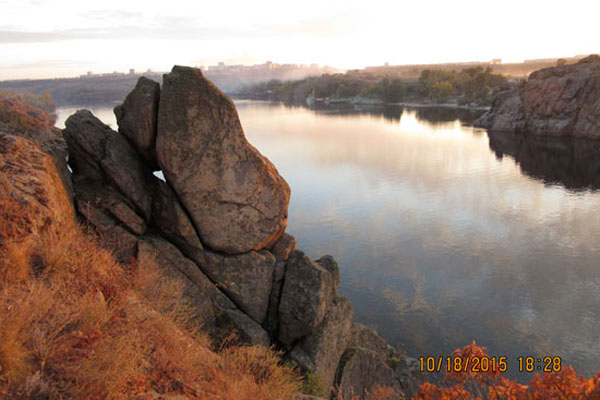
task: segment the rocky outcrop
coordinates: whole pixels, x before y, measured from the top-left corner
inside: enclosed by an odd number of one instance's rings
[[[114,111],[119,128],[119,132],[129,139],[133,145],[148,165],[154,169],[158,169],[158,165],[156,161],[156,149],[155,145],[156,139],[157,117],[160,93],[160,87],[158,83],[142,76],[138,81],[133,91],[128,94],[123,104],[115,107]]]
[[[67,168],[67,145],[60,130],[54,127],[55,118],[40,109],[33,107],[15,99],[4,99],[0,98],[0,132],[3,132],[30,140],[39,145],[42,150],[52,157],[67,194],[72,198],[72,187],[69,172]]]
[[[583,59],[574,64],[557,66],[540,70],[531,74],[525,83],[514,89],[499,93],[494,100],[490,110],[474,123],[491,131],[527,133],[539,135],[570,136],[600,138],[600,56],[594,55]]]
[[[356,348],[347,351],[344,355],[339,367],[337,377],[337,387],[343,398],[351,399],[357,397],[364,398],[373,393],[377,387],[390,387],[402,394],[400,384],[396,378],[394,370],[384,363],[377,353],[363,348]],[[402,399],[405,397],[400,395],[396,399]]]
[[[156,148],[159,164],[167,180],[171,184],[191,218],[204,244],[214,250],[232,254],[237,254],[269,247],[283,234],[287,223],[287,210],[290,192],[287,184],[272,164],[247,142],[245,137],[233,102],[202,75],[199,69],[175,66],[171,73],[164,76],[158,115],[158,130]]]
[[[5,133],[0,130],[0,212],[6,225],[0,229],[0,247],[7,239],[20,241],[26,239],[29,235],[51,229],[60,230],[73,221],[74,215],[71,202],[58,173],[53,159],[32,141]]]
[[[195,318],[217,342],[235,331],[244,343],[276,346],[298,365],[319,378],[323,396],[332,394],[337,374],[348,381],[349,372],[338,374],[342,356],[366,340],[365,349],[375,354],[376,360],[352,361],[350,372],[365,365],[376,365],[376,372],[390,367],[395,353],[376,333],[356,333],[350,301],[337,294],[340,277],[338,264],[332,256],[324,256],[314,261],[299,249],[294,237],[285,233],[289,188],[270,162],[246,141],[233,103],[195,69],[176,67],[165,78],[162,90],[143,79],[116,111],[119,121],[119,132],[114,131],[86,111],[79,111],[67,120],[64,134],[68,144],[73,178],[75,204],[80,218],[98,232],[104,245],[114,251],[122,263],[136,262],[140,266],[155,263],[164,274],[181,286]],[[158,122],[155,156],[151,145],[153,112]],[[162,181],[151,173],[157,164],[162,168],[167,181]],[[353,389],[369,388],[373,377]]]

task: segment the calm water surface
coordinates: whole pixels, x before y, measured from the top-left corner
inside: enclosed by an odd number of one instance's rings
[[[545,145],[507,136],[489,138],[485,131],[464,126],[458,119],[471,120],[469,113],[435,109],[415,110],[390,109],[383,112],[320,112],[259,102],[237,102],[239,114],[249,141],[273,162],[292,188],[288,231],[296,237],[301,248],[314,258],[330,253],[341,263],[341,292],[352,300],[356,320],[376,328],[387,340],[416,357],[423,355],[446,355],[472,341],[489,348],[489,354],[509,357],[510,376],[525,379],[515,371],[517,355],[558,355],[587,376],[600,369],[600,155],[599,145],[582,142],[555,142]],[[115,128],[111,107],[96,107],[93,112]],[[58,126],[74,109],[60,109]]]

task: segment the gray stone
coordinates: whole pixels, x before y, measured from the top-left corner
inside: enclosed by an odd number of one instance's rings
[[[158,169],[158,164],[156,158],[156,150],[155,146],[158,109],[160,94],[160,87],[158,83],[144,77],[140,77],[133,91],[128,94],[123,103],[114,109],[115,114],[120,133],[127,137],[148,165],[154,170]]]
[[[320,379],[324,396],[330,393],[334,383],[336,371],[341,358],[348,346],[353,319],[353,311],[348,299],[342,296],[337,296],[329,308],[323,320],[314,332],[300,340],[289,354],[294,359],[305,369],[314,372]]]
[[[159,164],[167,181],[173,188],[190,216],[203,244],[214,250],[231,254],[237,254],[269,247],[283,234],[287,223],[287,210],[290,192],[287,184],[270,162],[248,143],[245,137],[233,102],[202,75],[199,69],[175,66],[170,74],[164,75],[159,107],[156,149]]]
[[[297,250],[292,252],[288,258],[284,282],[282,289],[279,307],[279,340],[286,345],[312,332],[321,322],[335,295],[334,279],[329,271],[313,261],[302,251]]]
[[[253,252],[237,255],[223,255],[205,250],[197,260],[201,268],[219,288],[231,298],[237,306],[260,325],[266,318],[272,284],[273,275],[276,259],[272,254],[266,251]]]
[[[348,350],[344,355],[340,363],[340,367],[337,372],[336,383],[340,394],[346,399],[352,399],[357,397],[361,399],[366,399],[378,387],[387,387],[392,389],[399,395],[391,398],[400,399],[405,399],[401,388],[396,378],[395,373],[375,352],[362,348]]]

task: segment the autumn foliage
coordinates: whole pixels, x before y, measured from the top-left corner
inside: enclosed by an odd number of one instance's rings
[[[527,386],[503,377],[498,369],[490,369],[485,372],[474,372],[470,370],[458,372],[453,370],[445,375],[445,379],[441,384],[437,385],[428,382],[421,385],[419,393],[413,398],[417,400],[452,400],[456,399],[467,400],[575,400],[600,400],[600,373],[590,379],[577,375],[572,367],[563,367],[559,372],[536,374]],[[487,357],[485,353],[486,348],[477,346],[474,340],[473,343],[455,351],[453,356],[462,358],[462,365],[466,365],[468,359]]]

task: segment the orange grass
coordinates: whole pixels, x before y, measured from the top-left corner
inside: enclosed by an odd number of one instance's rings
[[[160,274],[154,264],[121,266],[109,252],[99,247],[94,236],[71,224],[28,234],[28,229],[14,226],[19,221],[28,221],[26,210],[7,210],[10,201],[0,204],[0,214],[4,217],[19,214],[19,219],[0,221],[0,367],[0,398],[94,399],[148,399],[171,394],[193,399],[294,399],[300,386],[296,370],[282,364],[278,356],[269,349],[262,347],[230,346],[219,351],[212,351],[209,339],[202,334],[181,298],[181,287]]]

